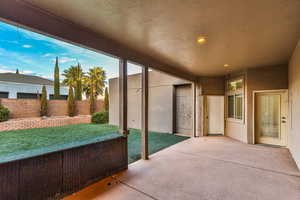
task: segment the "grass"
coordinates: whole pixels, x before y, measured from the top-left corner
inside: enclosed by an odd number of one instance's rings
[[[80,142],[89,141],[96,138],[105,138],[109,137],[113,134],[117,133],[119,127],[110,125],[82,124],[78,124],[74,125],[69,125],[60,127],[40,128],[12,131],[0,132],[0,159],[9,156],[15,156],[19,154],[27,154],[34,151],[41,153],[61,148],[70,144],[80,144]],[[151,154],[189,138],[186,137],[163,133],[153,132],[149,132],[149,150]],[[140,159],[141,139],[139,130],[135,129],[130,129],[130,134],[128,137],[128,158],[129,164],[139,159]]]

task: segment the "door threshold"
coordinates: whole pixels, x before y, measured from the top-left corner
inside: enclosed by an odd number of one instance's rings
[[[287,148],[284,146],[270,144],[256,143],[255,145],[263,146],[275,148]]]
[[[225,136],[222,134],[209,134],[206,136]]]

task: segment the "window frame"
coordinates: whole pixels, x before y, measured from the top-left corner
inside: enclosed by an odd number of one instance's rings
[[[230,121],[241,123],[244,123],[245,121],[245,80],[244,76],[241,76],[233,78],[227,80],[226,83],[226,118],[229,122]],[[239,118],[237,117],[236,108],[237,107],[236,100],[238,98],[242,98],[242,113],[241,118]],[[230,90],[229,85],[231,82],[238,81],[238,80],[242,80],[242,88],[234,90]],[[232,117],[229,116],[229,97],[232,96],[233,96],[233,112],[234,116]]]

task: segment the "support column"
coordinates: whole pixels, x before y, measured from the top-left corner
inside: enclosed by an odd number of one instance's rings
[[[195,80],[192,84],[192,133],[193,137],[196,137],[197,135],[197,121],[196,123],[197,117],[196,118],[197,114],[196,99],[196,83]]]
[[[148,67],[144,66],[142,69],[142,111],[142,135],[141,140],[142,138],[141,145],[141,155],[142,159],[146,160],[150,159],[148,157],[149,153],[148,146],[148,98],[149,94],[148,83]]]
[[[120,127],[119,132],[124,135],[123,136],[127,137],[128,133],[129,134],[128,130],[127,115],[127,60],[123,59],[120,59],[119,66],[119,125]]]

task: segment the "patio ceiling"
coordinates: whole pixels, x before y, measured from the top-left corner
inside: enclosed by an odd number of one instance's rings
[[[95,33],[100,34],[128,48],[166,64],[179,72],[184,72],[188,75],[203,76],[213,76],[224,75],[231,71],[236,71],[251,67],[256,67],[281,64],[287,63],[300,35],[300,0],[294,0],[216,0],[189,0],[185,1],[179,0],[153,0],[149,1],[137,0],[91,0],[87,1],[77,0],[25,0],[33,5],[49,12],[58,17],[71,22]],[[204,36],[207,40],[203,45],[196,42],[198,36]],[[229,64],[229,67],[224,67],[224,64]]]

